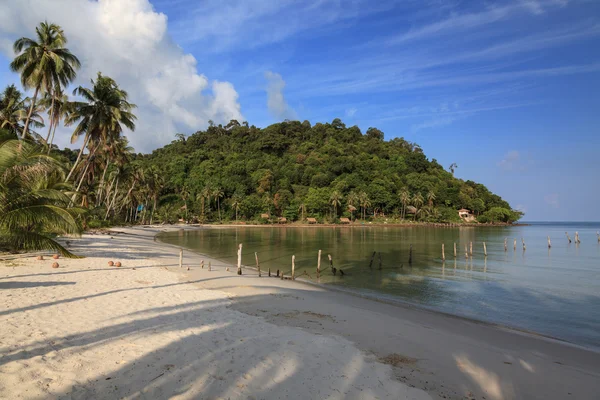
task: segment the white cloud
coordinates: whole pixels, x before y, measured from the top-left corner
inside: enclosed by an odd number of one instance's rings
[[[296,119],[297,117],[296,113],[287,103],[284,96],[283,91],[285,87],[285,82],[281,76],[282,75],[269,71],[265,71],[265,77],[267,81],[267,105],[270,113],[276,118],[281,120],[288,119]]]
[[[345,114],[345,115],[350,118],[354,117],[354,116],[358,110],[354,107],[353,107],[346,109]]]
[[[130,95],[130,100],[138,105],[136,112],[138,118],[136,131],[127,135],[137,151],[148,151],[171,140],[178,130],[191,131],[205,127],[209,119],[219,123],[225,123],[232,119],[243,120],[237,93],[229,82],[210,81],[207,77],[198,72],[196,59],[190,54],[186,54],[170,38],[167,31],[167,15],[156,12],[148,0],[60,0],[22,0],[0,3],[0,50],[9,58],[15,56],[6,44],[21,36],[33,37],[36,26],[43,20],[56,23],[62,26],[69,40],[68,47],[82,60],[82,68],[79,72],[77,84],[89,85],[90,78],[94,78],[98,71],[115,79]],[[68,134],[65,130],[58,143],[64,145],[68,142]]]

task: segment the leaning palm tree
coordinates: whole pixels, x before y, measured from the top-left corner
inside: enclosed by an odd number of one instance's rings
[[[409,203],[410,203],[411,199],[411,198],[410,194],[406,188],[403,188],[401,192],[400,193],[400,200],[403,206],[402,215],[402,219],[404,219],[406,214],[406,208]]]
[[[5,131],[0,131],[0,249],[11,251],[36,250],[52,250],[68,257],[76,257],[52,238],[57,234],[79,235],[82,231],[81,218],[84,210],[68,207],[69,199],[63,192],[65,188],[62,182],[63,172],[62,165],[55,159],[46,155],[40,146],[30,142],[17,140],[17,136]]]
[[[48,146],[48,153],[50,153],[54,139],[56,130],[61,120],[65,120],[73,109],[73,108],[76,103],[71,102],[66,94],[59,88],[57,88],[51,93],[46,93],[40,101],[40,105],[47,110],[49,118],[49,129],[45,141]]]
[[[343,198],[341,193],[337,190],[333,192],[332,193],[330,197],[330,202],[334,209],[334,218],[337,218],[337,208],[342,205],[341,204]]]
[[[71,139],[73,144],[81,135],[85,136],[77,159],[67,177],[68,181],[78,165],[85,147],[89,145],[91,157],[102,143],[117,139],[122,135],[123,126],[131,130],[135,130],[135,123],[136,117],[132,112],[136,105],[128,102],[128,93],[121,89],[113,79],[98,73],[96,81],[91,81],[92,85],[91,89],[80,86],[74,90],[73,94],[84,98],[85,102],[79,102],[74,104],[72,112],[66,120],[66,125],[77,124]]]
[[[67,39],[61,27],[47,22],[42,22],[36,29],[37,40],[24,37],[17,40],[12,47],[17,55],[10,65],[11,71],[20,73],[22,86],[26,89],[33,88],[34,93],[22,133],[22,139],[27,137],[30,121],[36,105],[36,101],[39,93],[51,92],[54,88],[65,87],[76,78],[76,71],[80,66],[79,60],[65,46]]]

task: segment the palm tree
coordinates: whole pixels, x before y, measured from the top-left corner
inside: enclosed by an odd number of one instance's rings
[[[400,193],[400,200],[403,206],[402,217],[402,219],[404,219],[406,214],[406,206],[410,203],[411,199],[411,198],[410,194],[406,188],[405,189],[404,187]]]
[[[23,129],[21,124],[27,117],[30,106],[30,98],[24,98],[21,92],[13,85],[11,85],[6,87],[4,91],[0,95],[0,129],[5,129],[13,133],[18,136]],[[30,125],[31,125],[37,128],[45,126],[42,119],[38,112],[38,107],[36,107],[30,118]]]
[[[456,167],[457,169],[458,167],[459,166],[455,163],[453,163],[449,166],[450,172],[451,170],[452,175],[454,175]]]
[[[436,198],[436,197],[435,193],[431,190],[429,190],[429,192],[427,194],[428,205],[431,207],[432,207],[434,202]]]
[[[420,192],[417,192],[413,197],[412,202],[415,207],[416,207],[417,211],[416,213],[415,211],[414,219],[416,220],[417,213],[418,213],[420,208],[424,203],[424,199]]]
[[[306,206],[304,202],[300,204],[298,210],[301,214],[301,221],[304,221],[304,216],[306,213]]]
[[[51,93],[46,93],[40,101],[40,105],[47,109],[49,120],[49,129],[45,141],[48,146],[48,153],[50,153],[54,139],[56,130],[61,119],[66,119],[72,110],[75,103],[69,101],[68,97],[61,89],[56,89]]]
[[[76,71],[80,66],[79,59],[64,47],[67,42],[66,36],[60,26],[43,21],[36,29],[37,41],[24,37],[17,40],[12,47],[17,55],[10,65],[11,71],[20,73],[22,85],[25,89],[34,88],[34,93],[22,133],[22,139],[26,138],[31,118],[35,109],[37,97],[40,91],[43,93],[52,91],[56,88],[65,87],[76,78]]]
[[[231,202],[232,207],[235,211],[235,213],[236,223],[238,220],[238,214],[241,204],[242,200],[240,196],[236,195],[234,195],[231,200],[232,200],[232,204]]]
[[[77,159],[65,181],[69,180],[80,160],[85,147],[90,143],[90,156],[92,156],[101,144],[116,140],[122,135],[124,126],[134,132],[136,116],[131,112],[137,105],[127,102],[128,96],[127,92],[119,88],[116,82],[111,78],[98,73],[96,81],[92,80],[92,89],[80,86],[73,91],[73,95],[78,95],[84,98],[86,102],[78,102],[73,105],[73,109],[66,121],[66,125],[71,125],[78,122],[71,139],[72,144],[83,134],[84,140]]]
[[[337,209],[341,204],[343,198],[341,193],[340,192],[336,190],[331,194],[330,199],[331,205],[333,206],[334,210],[334,218],[337,218]]]
[[[68,207],[69,199],[63,192],[62,176],[64,172],[60,163],[55,159],[47,156],[40,147],[32,143],[18,141],[11,132],[0,131],[0,249],[12,251],[35,250],[52,250],[68,257],[76,257],[51,237],[57,234],[78,234],[82,233],[81,218],[84,210]]]
[[[354,191],[352,191],[348,194],[347,199],[347,204],[352,217],[354,216],[354,212],[360,204],[360,200],[358,194]]]
[[[220,188],[215,188],[212,193],[217,202],[218,211],[219,221],[221,222],[220,203],[220,199],[224,197],[224,193],[222,189]]]
[[[371,202],[368,196],[365,192],[361,192],[359,195],[360,204],[363,210],[363,220],[366,220],[366,209],[371,206]]]

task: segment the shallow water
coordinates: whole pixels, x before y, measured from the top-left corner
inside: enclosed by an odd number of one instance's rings
[[[596,236],[600,223],[533,223],[529,226],[444,228],[414,227],[257,227],[214,228],[160,234],[160,240],[185,247],[233,264],[237,261],[237,243],[243,243],[242,264],[255,266],[254,252],[258,253],[262,271],[282,269],[288,275],[291,270],[291,256],[296,255],[296,276],[306,273],[315,281],[318,251],[322,250],[321,276],[319,282],[388,298],[403,300],[444,312],[540,333],[600,350],[600,245]],[[327,254],[332,254],[334,267],[343,270],[345,276],[333,275],[328,264]],[[574,239],[575,231],[579,232],[581,244],[568,243],[565,231]],[[465,258],[465,247],[473,241],[473,256]],[[445,245],[446,262],[442,262],[441,243]],[[409,264],[409,247],[413,244],[412,264]],[[453,257],[453,242],[457,244],[457,258]],[[504,238],[508,238],[508,251],[504,251]],[[552,247],[548,250],[547,235],[551,237]],[[484,256],[483,242],[486,242],[488,257]],[[525,239],[526,251],[522,249],[521,238]],[[370,267],[373,251],[377,252]],[[517,238],[517,250],[512,247]]]

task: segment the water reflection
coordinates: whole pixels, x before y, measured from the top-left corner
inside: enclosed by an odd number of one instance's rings
[[[596,231],[578,226],[582,244],[569,244],[561,227],[544,226],[491,228],[357,227],[318,227],[302,228],[277,226],[262,228],[247,227],[202,229],[197,231],[182,231],[161,235],[161,240],[183,246],[232,264],[236,262],[237,244],[243,243],[242,264],[253,266],[255,251],[264,270],[291,272],[291,256],[295,255],[296,276],[307,275],[316,281],[318,251],[322,250],[320,283],[366,292],[392,299],[401,299],[447,312],[532,330],[584,343],[600,343],[598,336],[600,329],[600,246],[597,242]],[[453,261],[442,262],[440,251],[442,243],[452,245]],[[344,271],[344,276],[332,275],[327,255],[332,256],[335,267]],[[522,238],[527,246],[517,253],[517,238]],[[515,292],[528,301],[515,303]],[[508,253],[509,237],[513,240],[512,257]],[[554,240],[551,250],[547,244],[547,236]],[[483,241],[486,241],[488,257],[484,256]],[[408,263],[412,244],[412,263]],[[454,243],[458,253],[454,257]]]

